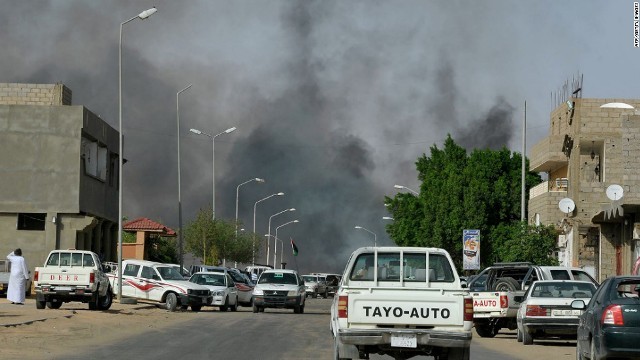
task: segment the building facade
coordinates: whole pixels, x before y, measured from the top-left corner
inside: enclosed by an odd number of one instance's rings
[[[61,84],[32,84],[0,83],[0,191],[0,256],[20,247],[31,269],[42,264],[50,250],[73,248],[94,251],[105,260],[114,261],[117,257],[118,205],[118,132],[99,117],[84,107],[71,105],[72,91]]]
[[[600,282],[611,275],[630,274],[636,260],[640,255],[640,218],[638,211],[640,204],[640,117],[635,111],[640,105],[640,100],[572,98],[551,111],[549,135],[533,146],[530,156],[530,170],[546,174],[548,180],[531,189],[529,196],[528,221],[533,224],[555,225],[561,231],[558,240],[558,257],[562,265],[583,267],[593,273]]]

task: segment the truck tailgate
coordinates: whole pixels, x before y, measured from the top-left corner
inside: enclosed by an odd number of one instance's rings
[[[508,306],[508,304],[501,304],[501,292],[472,292],[474,316],[484,313],[499,312]],[[503,301],[506,301],[506,295]]]
[[[37,269],[38,271],[38,286],[47,285],[57,286],[62,285],[88,285],[90,282],[90,275],[94,270],[90,268],[74,267],[42,267]]]
[[[418,293],[409,289],[391,289],[387,288],[367,289],[352,289],[348,290],[348,320],[349,324],[407,325],[426,326],[450,325],[460,326],[464,325],[464,297],[462,291],[448,291],[423,289]]]

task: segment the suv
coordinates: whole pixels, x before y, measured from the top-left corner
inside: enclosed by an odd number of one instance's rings
[[[583,269],[558,266],[546,266],[536,265],[526,262],[515,262],[511,263],[497,263],[485,269],[469,282],[468,287],[473,297],[474,325],[478,334],[482,337],[494,337],[502,327],[512,330],[517,329],[516,316],[520,303],[516,300],[516,296],[522,296],[535,280],[579,280],[592,282],[598,287],[598,283]]]
[[[304,312],[306,293],[304,281],[295,270],[285,269],[271,269],[262,272],[253,291],[253,313],[264,312],[264,308],[284,308],[293,309],[295,314],[300,314]]]
[[[316,298],[318,294],[322,294],[323,298],[327,298],[328,290],[326,280],[324,276],[316,274],[311,274],[302,276],[306,289],[306,295],[311,297]]]

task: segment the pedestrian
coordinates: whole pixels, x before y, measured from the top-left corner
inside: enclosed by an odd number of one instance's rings
[[[26,282],[29,278],[29,272],[25,260],[22,256],[22,252],[20,248],[18,248],[6,256],[11,263],[11,269],[7,293],[7,299],[13,304],[24,305],[25,299],[25,286]]]

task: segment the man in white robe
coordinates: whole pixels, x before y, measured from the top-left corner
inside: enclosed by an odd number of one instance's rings
[[[26,280],[29,279],[29,272],[25,260],[22,256],[21,248],[19,248],[7,255],[7,259],[11,262],[11,270],[7,293],[7,299],[13,304],[18,304],[23,305],[25,301],[25,295],[26,291],[25,288]]]

